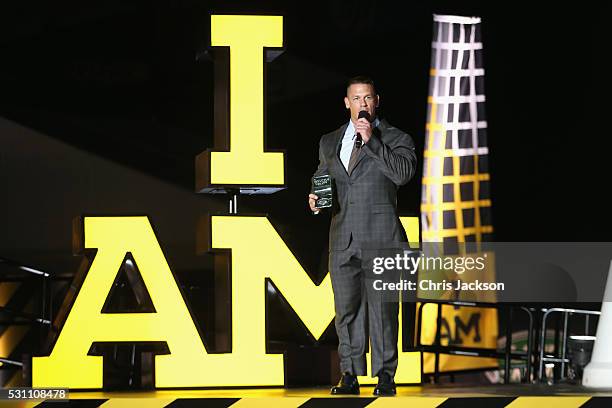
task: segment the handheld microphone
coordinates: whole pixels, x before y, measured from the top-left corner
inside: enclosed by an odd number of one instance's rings
[[[357,131],[355,144],[357,148],[360,148],[363,144],[362,136],[361,136]],[[368,112],[364,110],[361,110],[358,115],[358,119],[364,118],[370,121],[370,116]]]

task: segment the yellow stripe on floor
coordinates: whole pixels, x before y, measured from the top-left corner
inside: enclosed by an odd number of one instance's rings
[[[1,400],[0,403],[0,407],[5,408],[33,408],[40,404],[41,404],[42,401],[31,402],[29,401],[14,401]]]
[[[165,407],[174,401],[176,399],[163,399],[141,398],[113,398],[113,399],[106,401],[98,407],[111,408],[131,408],[135,407],[144,408],[161,408]]]
[[[540,397],[519,397],[506,406],[506,408],[540,408],[544,407],[565,408],[577,408],[581,406],[591,398],[590,396],[575,397],[573,396],[542,396]]]
[[[366,406],[369,408],[403,407],[418,408],[434,408],[442,404],[442,403],[448,399],[444,397],[380,397]]]
[[[300,406],[309,400],[310,400],[310,397],[284,397],[282,398],[269,397],[265,398],[243,398],[231,405],[231,407],[236,408],[264,408],[275,407],[296,408]]]

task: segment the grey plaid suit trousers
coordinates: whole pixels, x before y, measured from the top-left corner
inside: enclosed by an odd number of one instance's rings
[[[382,302],[382,295],[373,297],[371,291],[366,291],[365,275],[363,267],[366,263],[364,248],[391,248],[399,242],[408,241],[397,214],[397,189],[413,177],[416,167],[416,156],[413,142],[410,136],[382,119],[369,141],[362,146],[349,174],[339,158],[340,143],[348,124],[322,137],[319,146],[319,165],[314,176],[329,174],[334,179],[336,195],[332,209],[329,239],[329,266],[334,296],[336,329],[339,339],[338,351],[341,371],[359,375],[366,375],[365,354],[368,348],[368,338],[372,347],[372,375],[376,376],[383,372],[393,377],[397,367],[398,303]]]
[[[356,242],[352,241],[347,249],[339,251],[331,251],[329,259],[336,315],[335,320],[335,325],[339,340],[338,352],[340,361],[340,369],[342,373],[347,372],[357,375],[366,375],[366,353],[368,349],[368,340],[370,340],[372,365],[372,376],[376,376],[383,372],[387,373],[393,378],[397,368],[398,352],[398,316],[399,304],[395,302],[383,301],[381,293],[366,288],[365,272],[362,267],[366,262],[364,258],[366,254]]]

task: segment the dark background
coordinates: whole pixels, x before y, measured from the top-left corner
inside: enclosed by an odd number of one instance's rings
[[[225,198],[194,194],[194,156],[213,146],[213,62],[195,59],[210,43],[210,13],[279,14],[284,16],[284,53],[267,67],[267,148],[286,150],[288,189],[271,196],[241,198],[240,212],[267,214],[314,280],[323,275],[328,223],[324,217],[313,218],[307,211],[305,196],[317,161],[318,136],[337,128],[348,118],[342,100],[346,78],[360,73],[374,77],[381,99],[382,112],[391,123],[412,135],[422,162],[433,13],[481,16],[483,34],[494,229],[497,241],[607,241],[612,221],[604,210],[608,173],[609,131],[604,121],[601,85],[608,79],[599,56],[607,55],[598,6],[584,2],[549,5],[532,2],[454,1],[411,2],[345,1],[308,2],[148,1],[109,0],[93,2],[2,2],[0,12],[0,180],[3,190],[0,205],[0,255],[58,274],[73,275],[81,258],[71,256],[71,220],[82,214],[118,215],[149,214],[170,264],[205,325],[211,312],[205,294],[211,295],[211,257],[195,255],[196,220],[203,214],[228,208]],[[419,176],[398,194],[402,215],[418,215],[420,202]]]
[[[287,149],[288,190],[274,196],[246,200],[246,204],[260,211],[267,211],[282,224],[289,224],[301,234],[310,218],[303,210],[303,195],[315,162],[318,136],[337,127],[347,118],[342,103],[344,79],[363,72],[375,78],[381,96],[383,112],[392,123],[411,134],[421,152],[423,145],[432,20],[431,13],[481,16],[485,55],[487,107],[496,239],[501,241],[524,240],[605,240],[611,221],[596,211],[604,166],[593,155],[608,148],[596,87],[607,76],[595,74],[601,28],[596,21],[598,9],[582,2],[569,6],[467,1],[407,2],[274,2],[126,1],[39,3],[26,1],[3,4],[0,10],[0,44],[2,51],[0,70],[0,116],[58,140],[191,191],[194,184],[193,158],[212,144],[212,63],[195,61],[195,55],[209,44],[210,13],[271,13],[284,15],[285,53],[269,66],[267,89],[267,148]],[[406,214],[418,214],[420,196],[418,180],[402,190],[399,204]]]

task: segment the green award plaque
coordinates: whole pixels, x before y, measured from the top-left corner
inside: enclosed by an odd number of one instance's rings
[[[320,176],[316,176],[312,178],[313,194],[318,196],[315,206],[318,208],[325,208],[332,207],[333,199],[333,179],[328,175],[324,175]]]

